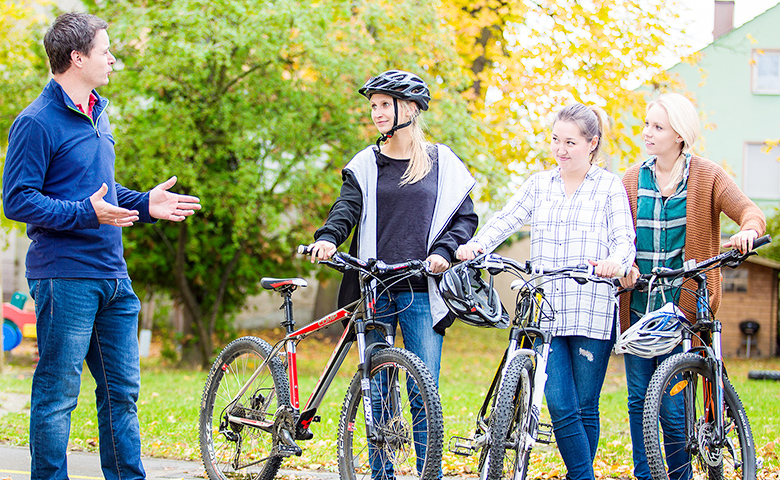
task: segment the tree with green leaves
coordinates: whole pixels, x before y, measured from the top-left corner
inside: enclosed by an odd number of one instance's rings
[[[175,172],[179,175],[178,192],[200,196],[204,209],[199,217],[186,224],[138,226],[124,232],[130,272],[138,286],[171,294],[181,306],[190,331],[185,346],[194,361],[207,362],[214,348],[213,340],[228,331],[231,317],[257,289],[259,277],[299,274],[307,263],[292,257],[295,244],[309,242],[339,190],[341,169],[353,154],[375,138],[365,102],[355,91],[370,76],[393,67],[417,72],[431,84],[432,108],[426,115],[432,139],[450,145],[480,181],[480,198],[504,203],[509,172],[523,176],[549,165],[543,149],[550,111],[571,100],[602,104],[617,122],[609,153],[631,161],[638,150],[623,115],[645,105],[631,86],[652,78],[659,84],[666,83],[657,54],[665,48],[675,50],[662,19],[670,13],[660,0],[632,0],[627,2],[556,0],[510,2],[503,0],[420,2],[409,0],[336,0],[251,2],[246,0],[166,0],[159,2],[123,0],[109,2],[85,2],[89,11],[109,20],[112,49],[121,62],[110,85],[102,91],[110,99],[117,149],[117,179],[129,187],[146,191],[161,177]],[[0,108],[9,124],[21,107]],[[27,74],[20,76],[39,91],[43,81]]]
[[[0,5],[0,43],[3,47],[0,51],[0,164],[4,163],[10,127],[17,115],[41,92],[46,80],[48,66],[41,41],[45,27],[45,18],[36,11],[34,4],[39,2],[16,2],[2,1]],[[2,215],[2,224],[7,230],[13,224]]]
[[[259,277],[297,273],[305,263],[292,258],[296,243],[308,243],[315,228],[321,224],[341,182],[339,172],[349,158],[375,136],[364,102],[354,91],[370,76],[391,67],[415,71],[428,80],[434,95],[429,119],[433,139],[450,144],[482,181],[482,198],[503,200],[508,172],[522,173],[541,169],[549,163],[542,153],[549,111],[569,100],[600,103],[618,120],[617,141],[609,150],[631,156],[634,148],[618,113],[639,108],[638,95],[631,91],[631,79],[662,71],[653,57],[667,40],[658,18],[664,7],[652,0],[631,1],[620,7],[609,2],[506,2],[498,0],[447,3],[406,1],[280,0],[272,2],[171,0],[153,3],[125,0],[106,3],[94,12],[110,20],[113,49],[124,66],[106,91],[114,106],[113,119],[118,145],[117,175],[126,186],[144,189],[162,175],[177,171],[181,192],[197,195],[203,200],[204,214],[189,224],[140,227],[126,231],[126,248],[132,256],[131,273],[136,282],[169,292],[181,303],[199,362],[211,357],[214,334],[227,330],[231,316],[256,290]],[[643,29],[657,29],[655,35],[643,36]]]
[[[112,119],[117,146],[117,179],[129,188],[147,189],[156,179],[174,172],[179,175],[178,192],[200,196],[204,208],[193,222],[139,226],[124,231],[131,278],[138,284],[168,292],[181,304],[189,331],[190,360],[206,363],[211,359],[216,334],[229,330],[229,319],[258,288],[260,277],[297,274],[308,262],[293,255],[295,245],[312,241],[313,231],[322,224],[341,183],[340,171],[352,155],[376,138],[366,102],[355,91],[372,73],[399,66],[418,71],[439,86],[432,123],[435,137],[458,147],[470,146],[475,125],[459,95],[449,91],[458,58],[442,33],[435,28],[435,9],[419,5],[396,11],[400,18],[390,18],[368,3],[357,7],[348,2],[304,2],[281,0],[273,2],[172,0],[164,2],[116,1],[94,12],[109,20],[112,50],[122,64],[105,93],[113,105]],[[469,158],[474,146],[457,152]]]

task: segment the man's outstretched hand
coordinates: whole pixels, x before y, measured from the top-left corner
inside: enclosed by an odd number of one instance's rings
[[[154,218],[178,222],[183,221],[186,217],[194,214],[196,210],[201,210],[200,199],[193,196],[176,194],[167,190],[174,186],[177,180],[177,176],[173,176],[155,187],[150,191],[149,202],[149,214]]]

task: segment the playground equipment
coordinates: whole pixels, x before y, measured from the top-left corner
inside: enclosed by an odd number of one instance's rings
[[[28,296],[20,292],[15,292],[12,296],[11,301],[2,304],[3,327],[3,350],[9,351],[17,347],[21,342],[23,338],[37,338],[36,327],[36,319],[35,312],[23,309]]]

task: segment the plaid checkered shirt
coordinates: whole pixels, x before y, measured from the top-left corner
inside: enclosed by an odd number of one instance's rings
[[[469,243],[475,243],[490,252],[521,227],[530,222],[532,230],[530,259],[533,264],[549,268],[586,264],[588,260],[611,260],[620,264],[626,270],[633,264],[635,254],[633,222],[625,189],[617,175],[592,165],[583,182],[571,196],[567,198],[559,168],[535,174],[525,181],[504,208],[493,216]],[[557,336],[581,336],[602,340],[609,339],[614,325],[616,301],[613,288],[606,284],[588,283],[582,286],[570,279],[557,279],[545,284],[545,293],[554,310],[555,318],[553,325],[546,326]]]

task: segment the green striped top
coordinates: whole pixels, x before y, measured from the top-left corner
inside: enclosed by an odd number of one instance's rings
[[[638,179],[636,231],[636,262],[641,274],[651,273],[654,267],[663,266],[675,269],[683,266],[686,227],[687,188],[691,154],[685,154],[686,162],[683,177],[674,194],[666,198],[662,197],[655,177],[656,156],[646,160],[640,168]],[[633,292],[630,308],[641,316],[647,312],[648,294],[644,292]],[[665,299],[659,289],[652,293],[650,311],[660,308],[666,301],[672,300],[668,294],[674,294],[674,301],[679,300],[679,291],[675,289],[667,290]]]

